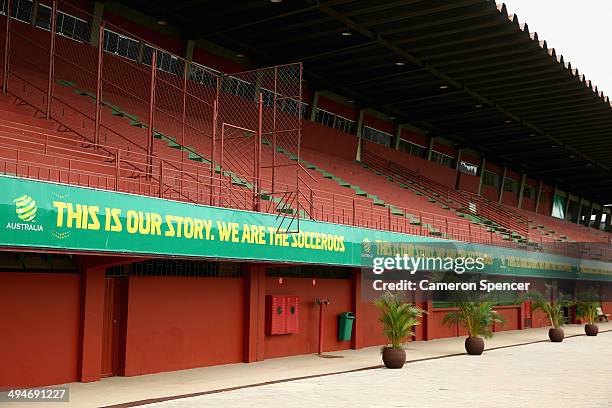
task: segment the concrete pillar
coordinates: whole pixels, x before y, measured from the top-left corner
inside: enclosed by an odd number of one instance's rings
[[[358,349],[363,348],[364,324],[363,318],[364,304],[362,298],[362,287],[361,270],[357,267],[352,274],[352,290],[353,294],[352,301],[352,307],[356,317],[358,317],[354,320],[353,335],[351,343],[351,349]],[[359,316],[363,316],[360,320]]]
[[[357,161],[361,162],[362,158],[362,151],[363,137],[362,139],[363,134],[364,120],[365,111],[366,110],[363,109],[359,110],[359,111],[356,129],[356,134],[358,138],[358,143],[356,155],[356,161]]]
[[[594,202],[595,201],[591,200],[591,203],[588,216],[585,220],[585,225],[590,228],[591,226],[591,219],[593,214],[594,208]]]
[[[568,217],[569,216],[568,212],[571,198],[571,195],[568,191],[566,194],[566,204],[564,214],[564,218],[565,220],[569,220]],[[555,188],[555,195],[557,190]]]
[[[455,187],[456,190],[459,190],[460,186],[460,184],[461,172],[459,171],[460,167],[461,157],[463,150],[463,148],[459,148],[457,151],[456,162],[455,168],[456,172],[456,176]]]
[[[395,147],[394,145],[395,150],[399,150],[400,141],[402,132],[403,125],[402,124],[398,124],[396,125],[395,138]]]
[[[603,206],[600,205],[600,208],[597,210],[596,215],[594,222],[594,227],[599,230],[601,229],[601,224],[603,213]]]
[[[246,280],[245,289],[245,305],[246,311],[244,345],[244,362],[252,362],[264,360],[265,322],[265,296],[266,270],[265,266],[254,264],[245,264],[242,268]]]
[[[319,93],[320,95],[319,91],[314,91],[312,99],[312,101],[310,109],[310,121],[314,122],[315,121],[317,106],[318,108]]]
[[[195,46],[195,40],[191,39],[190,39],[186,41],[185,48],[185,60],[191,62],[193,61]]]
[[[542,193],[543,187],[543,182],[544,181],[540,180],[538,187],[536,199],[535,210],[535,211],[537,214],[538,210],[540,202],[540,198]]]
[[[428,297],[428,298],[425,304],[425,310],[427,313],[423,315],[423,320],[425,324],[424,340],[433,340],[434,338],[433,322],[434,316],[434,312],[433,303],[432,299]]]
[[[580,224],[581,223],[582,207],[583,198],[581,197],[579,197],[578,202],[578,212],[577,217],[576,224]]]
[[[434,145],[435,137],[430,136],[429,139],[428,149],[426,155],[427,153],[426,159],[431,162],[433,150]]]
[[[100,1],[95,1],[93,9],[93,18],[91,23],[90,40],[90,45],[97,47],[99,40],[99,29],[103,19],[104,9],[104,2]]]
[[[502,202],[505,184],[505,181],[507,173],[507,166],[504,166],[500,184],[499,191],[499,197],[498,201],[501,205]]]
[[[105,286],[105,267],[101,266],[81,266],[82,292],[81,315],[81,345],[80,382],[87,382],[98,381],[101,375],[102,353],[103,325]]]
[[[31,16],[30,23],[32,26],[36,26],[37,17],[38,17],[39,4],[39,0],[33,0],[32,5],[32,11]]]
[[[523,173],[521,178],[521,182],[520,182],[518,199],[517,206],[519,209],[522,208],[522,203],[524,194],[524,190],[526,181],[526,173]]]
[[[263,81],[263,72],[260,70],[256,72],[256,75],[254,87],[255,87],[253,97],[253,101],[257,103],[259,100],[259,95],[261,92],[261,85]],[[284,97],[281,102],[281,109],[283,108],[282,103],[283,105],[285,101]]]
[[[480,196],[482,192],[483,178],[485,169],[486,159],[484,156],[481,159],[480,172],[481,170],[479,181],[477,194]]]

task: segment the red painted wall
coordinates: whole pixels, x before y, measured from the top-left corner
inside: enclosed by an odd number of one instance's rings
[[[543,193],[539,205],[538,209],[538,213],[545,215],[550,216],[552,211],[552,205],[554,192],[554,188],[545,184],[542,189]]]
[[[339,115],[356,122],[357,120],[357,113],[354,109],[350,107],[327,98],[320,96],[318,102],[318,107],[322,109]]]
[[[211,68],[227,73],[233,73],[240,72],[248,70],[247,67],[230,60],[221,57],[206,50],[197,47],[194,49],[194,53],[193,60],[196,62]]]
[[[129,376],[220,364],[240,362],[243,357],[244,343],[244,282],[241,278],[130,277],[129,284],[125,374]]]
[[[315,298],[326,298],[330,300],[330,304],[324,308],[324,325],[323,352],[346,349],[350,349],[351,341],[338,342],[337,337],[337,315],[342,312],[352,311],[352,281],[348,279],[316,279],[316,285],[312,285],[312,279],[306,278],[283,278],[283,282],[279,284],[279,278],[273,277],[266,277],[266,295],[296,295],[300,297],[300,303],[299,332],[295,334],[265,336],[264,344],[265,350],[264,354],[265,358],[270,358],[313,353],[317,352],[318,348],[319,306],[314,304]]]
[[[427,321],[431,328],[430,331],[431,339],[439,338],[456,337],[457,335],[462,336],[466,336],[467,332],[463,326],[453,326],[443,325],[444,316],[450,312],[453,312],[457,310],[456,308],[436,308],[426,317],[430,320]]]
[[[409,141],[424,147],[428,147],[428,140],[426,135],[413,132],[409,131],[405,129],[402,129],[401,138]]]
[[[499,190],[497,187],[491,186],[486,185],[483,183],[481,192],[483,197],[484,197],[494,202],[498,202],[499,198]]]
[[[521,311],[520,306],[499,306],[494,309],[507,320],[505,325],[496,322],[494,332],[511,330],[516,330],[520,327]]]
[[[104,16],[105,21],[126,31],[121,33],[122,34],[130,33],[160,48],[182,57],[185,53],[185,47],[183,43],[180,39],[163,34],[152,29],[133,22],[124,17],[105,11]],[[114,31],[117,29],[109,25],[109,29]]]
[[[392,122],[386,121],[377,117],[365,114],[364,119],[364,124],[368,126],[393,135],[394,133],[394,126]]]
[[[425,176],[454,189],[456,177],[456,170],[447,166],[443,166],[398,150],[390,149],[378,144],[363,139],[364,149],[384,158],[398,163],[407,168],[415,171],[418,170]]]
[[[307,148],[344,158],[350,160],[355,160],[358,142],[357,137],[337,130],[329,127],[324,126],[308,121],[303,121],[302,138],[301,146]]]
[[[92,2],[88,0],[71,0],[58,3],[58,9],[73,16],[81,18],[87,21],[91,21],[92,18],[93,8]],[[45,5],[51,6],[51,1],[45,1]]]
[[[376,308],[372,302],[363,302],[362,311],[361,316],[356,316],[361,319],[363,338],[363,346],[365,347],[385,344],[387,340],[382,331],[382,325],[379,321],[380,311]]]
[[[0,273],[0,326],[2,330],[0,345],[0,387],[43,386],[77,381],[79,376],[80,322],[80,276],[75,274],[41,273]]]
[[[456,158],[456,152],[454,148],[452,147],[434,140],[434,144],[433,149],[434,150],[452,157]]]
[[[519,194],[506,191],[504,191],[502,199],[502,203],[508,206],[511,206],[516,207],[518,204],[518,195]]]
[[[467,336],[467,331],[461,324],[460,327],[443,325],[442,323],[445,315],[449,313],[457,310],[457,308],[436,308],[427,316],[428,322],[431,326],[431,332],[430,330],[431,339],[461,336]],[[520,315],[521,311],[520,306],[499,306],[494,308],[508,320],[504,327],[500,324],[495,325],[494,331],[498,331],[517,330],[520,326]]]
[[[474,176],[463,173],[460,176],[459,189],[474,193],[478,193],[478,187],[480,179],[479,176]]]

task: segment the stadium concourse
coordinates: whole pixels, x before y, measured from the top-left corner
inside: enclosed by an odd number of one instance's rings
[[[0,387],[31,387],[152,373],[382,345],[385,341],[374,305],[366,294],[367,256],[376,242],[399,243],[404,246],[452,241],[489,256],[481,276],[493,284],[502,278],[543,290],[550,281],[588,280],[609,289],[612,229],[610,173],[612,146],[602,140],[612,129],[611,101],[573,66],[501,5],[487,0],[380,1],[284,1],[196,2],[4,0],[0,17],[2,80],[0,115],[0,322],[2,328]],[[412,299],[427,312],[411,340],[420,341],[465,335],[464,330],[442,325],[443,315],[456,309],[448,300],[416,296]],[[528,302],[499,298],[495,309],[509,321],[494,331],[547,327],[550,322]],[[338,314],[351,311],[356,316],[350,337],[338,335]],[[564,311],[570,323],[578,322],[575,307]],[[612,312],[612,301],[601,301],[604,314]]]

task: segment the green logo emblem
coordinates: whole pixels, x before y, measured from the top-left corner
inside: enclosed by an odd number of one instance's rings
[[[32,221],[36,217],[37,209],[37,205],[35,200],[31,197],[27,195],[24,195],[13,200],[15,203],[15,210],[17,215],[19,219],[23,221],[28,222]]]
[[[368,238],[364,238],[362,242],[363,252],[366,254],[370,254],[371,250],[371,243]]]

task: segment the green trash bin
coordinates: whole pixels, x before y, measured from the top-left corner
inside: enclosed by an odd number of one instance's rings
[[[343,312],[338,315],[338,341],[347,341],[351,340],[353,322],[355,318],[354,312]]]

